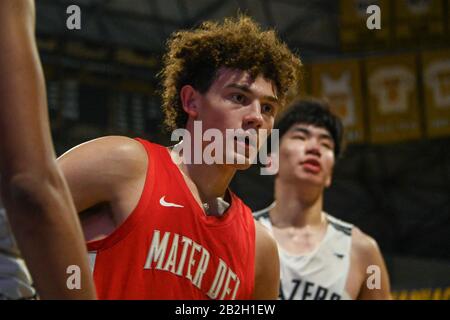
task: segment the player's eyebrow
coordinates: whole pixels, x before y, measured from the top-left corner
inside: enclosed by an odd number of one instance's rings
[[[250,88],[248,85],[244,85],[236,83],[232,83],[228,85],[227,84],[226,88],[233,88],[238,89],[249,94],[255,94]],[[280,103],[279,99],[275,96],[266,96],[268,95],[264,96],[263,95],[262,99],[270,101],[279,105]]]
[[[294,133],[295,132],[300,132],[308,136],[311,136],[312,134],[312,132],[308,129],[304,127],[298,126],[297,126],[293,128]],[[329,140],[332,142],[334,142],[334,141],[330,134],[326,133],[320,133],[319,136],[320,139],[324,139]]]

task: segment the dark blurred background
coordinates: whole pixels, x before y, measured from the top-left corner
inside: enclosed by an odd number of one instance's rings
[[[169,135],[163,131],[158,74],[166,40],[173,31],[193,27],[206,20],[234,16],[239,12],[248,14],[264,26],[275,28],[280,36],[303,59],[305,79],[299,90],[301,94],[327,98],[346,124],[348,148],[336,166],[333,185],[326,193],[325,209],[333,215],[354,224],[376,239],[387,261],[395,299],[450,299],[450,7],[449,0],[340,0],[125,0],[37,0],[37,31],[39,48],[45,70],[52,129],[58,155],[79,143],[104,135],[119,135],[138,136],[167,145],[171,144]],[[255,168],[239,173],[233,182],[233,188],[253,210],[261,209],[272,202],[273,178],[259,175],[259,169]],[[376,3],[381,9],[381,30],[368,30],[366,7]],[[66,10],[73,3],[81,8],[81,30],[69,30],[66,25],[69,15]]]

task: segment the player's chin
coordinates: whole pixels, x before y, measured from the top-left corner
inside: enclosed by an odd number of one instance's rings
[[[301,173],[296,175],[297,179],[303,183],[306,183],[312,186],[317,187],[321,187],[325,185],[323,177],[321,175],[317,175],[308,173]]]

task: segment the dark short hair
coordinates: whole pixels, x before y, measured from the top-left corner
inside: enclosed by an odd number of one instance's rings
[[[218,70],[222,67],[247,71],[254,79],[259,75],[274,82],[277,90],[276,94],[282,103],[286,103],[288,90],[293,87],[297,88],[300,75],[301,61],[277,36],[274,30],[262,30],[254,20],[245,16],[239,16],[235,18],[227,18],[221,23],[206,21],[198,28],[191,30],[180,31],[173,33],[167,44],[167,52],[164,58],[164,66],[160,75],[163,85],[162,91],[163,109],[165,116],[165,123],[168,130],[185,127],[188,117],[187,113],[182,108],[180,96],[180,90],[185,85],[191,85],[202,94],[208,91],[210,86],[216,78]]]
[[[334,144],[334,153],[336,158],[340,157],[343,150],[343,136],[344,130],[342,122],[339,117],[334,114],[330,111],[330,106],[326,101],[317,99],[301,99],[303,100],[298,100],[292,103],[281,116],[274,127],[279,130],[279,137],[280,141],[286,132],[293,126],[297,124],[301,124],[312,125],[326,129],[332,137]]]

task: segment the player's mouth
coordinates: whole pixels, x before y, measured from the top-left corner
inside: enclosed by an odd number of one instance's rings
[[[322,169],[321,165],[319,161],[315,159],[308,159],[306,160],[301,162],[301,164],[306,171],[316,174],[320,172]]]

